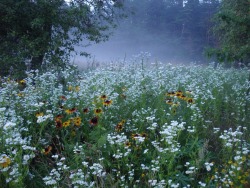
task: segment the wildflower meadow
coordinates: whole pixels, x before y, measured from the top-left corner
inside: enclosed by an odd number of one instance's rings
[[[215,69],[211,66],[191,65],[187,66],[156,63],[150,64],[144,64],[142,59],[131,63],[120,63],[106,64],[96,68],[80,70],[74,66],[69,66],[56,70],[52,69],[46,72],[32,71],[27,72],[27,77],[22,80],[16,80],[9,77],[2,77],[0,83],[0,188],[16,188],[33,187],[38,188],[49,187],[53,188],[126,187],[186,188],[191,187],[250,187],[250,182],[250,95],[249,71],[245,69],[225,69],[219,66]]]

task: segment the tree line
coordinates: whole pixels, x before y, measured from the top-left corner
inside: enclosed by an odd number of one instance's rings
[[[63,0],[0,0],[0,53],[1,75],[6,75],[14,71],[26,69],[38,69],[44,66],[63,66],[64,63],[69,61],[69,54],[74,51],[74,45],[78,44],[82,41],[92,41],[97,43],[108,39],[110,35],[110,29],[114,27],[118,18],[123,18],[122,22],[128,27],[135,29],[140,28],[144,28],[153,33],[159,33],[161,37],[172,38],[176,43],[180,44],[183,50],[190,59],[197,60],[204,60],[204,51],[207,57],[212,57],[217,60],[227,62],[239,61],[246,64],[249,60],[250,17],[249,10],[250,0],[142,0],[73,0],[68,3]]]

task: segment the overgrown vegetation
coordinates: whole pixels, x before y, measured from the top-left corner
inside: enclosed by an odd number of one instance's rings
[[[245,93],[250,88],[247,70],[240,70],[206,67],[192,65],[188,67],[167,65],[157,63],[145,66],[141,59],[125,65],[119,64],[107,65],[80,73],[75,67],[68,67],[60,71],[64,78],[63,83],[58,77],[58,73],[52,70],[48,72],[42,73],[36,71],[28,72],[26,79],[17,81],[7,77],[1,79],[0,112],[0,183],[2,187],[16,188],[22,187],[154,187],[248,187],[250,182],[249,127],[250,118],[249,109],[250,96]]]
[[[229,63],[234,62],[243,64],[247,65],[250,61],[250,19],[250,0],[222,0],[221,6],[219,10],[216,14],[214,19],[215,25],[213,29],[217,39],[218,39],[218,46],[208,52],[209,56],[213,55],[221,62],[225,62]]]

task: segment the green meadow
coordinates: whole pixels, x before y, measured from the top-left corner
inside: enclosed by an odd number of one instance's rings
[[[54,69],[44,72],[35,71],[27,72],[27,76],[22,80],[16,80],[9,77],[2,77],[0,83],[0,188],[41,188],[45,187],[58,188],[88,188],[145,187],[170,188],[207,187],[212,188],[223,187],[249,187],[250,177],[250,96],[249,69],[225,69],[221,67],[190,65],[186,66],[156,63],[145,65],[141,59],[130,63],[116,63],[102,65],[96,68],[81,70],[74,66]]]

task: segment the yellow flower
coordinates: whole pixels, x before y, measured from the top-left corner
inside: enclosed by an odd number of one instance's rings
[[[71,121],[69,120],[68,120],[63,123],[63,127],[68,127],[69,126]]]
[[[178,102],[176,102],[172,104],[174,108],[175,107],[177,107],[181,104]]]
[[[170,96],[171,97],[175,96],[175,92],[169,92],[165,94],[167,95],[165,96]]]
[[[80,86],[76,86],[75,89],[76,92],[80,91]]]
[[[69,92],[70,91],[74,90],[73,89],[73,88],[70,84],[68,87]]]
[[[105,95],[101,95],[100,97],[102,100],[106,100],[107,98],[108,97],[104,94]]]
[[[123,124],[121,122],[117,124],[115,128],[116,131],[119,132],[123,129]]]
[[[75,108],[70,108],[72,109],[67,109],[66,108],[65,113],[70,114],[74,113],[74,111],[75,113],[77,109]]]
[[[187,99],[185,95],[181,95],[179,98],[183,100],[186,100]]]
[[[134,132],[131,136],[131,137],[134,141],[137,137],[141,136],[139,134],[135,133]]]
[[[42,112],[37,112],[36,115],[36,117],[39,117],[44,115],[44,113]]]
[[[126,144],[125,145],[126,147],[130,147],[131,145],[132,144],[128,141],[124,143]]]
[[[104,106],[110,106],[112,104],[112,100],[105,100],[103,103]]]
[[[11,162],[10,158],[6,156],[3,156],[2,160],[1,158],[0,166],[3,168],[5,168],[9,166]]]
[[[81,124],[81,118],[80,117],[77,117],[73,118],[73,121],[74,125],[79,127]]]
[[[18,93],[17,96],[22,97],[24,97],[24,93]]]
[[[186,101],[191,104],[195,103],[193,102],[195,101],[191,98],[187,98]]]
[[[167,104],[172,105],[173,105],[173,103],[172,99],[167,99],[166,102]]]
[[[98,108],[94,110],[94,113],[97,115],[101,113],[102,113],[102,109],[100,108]]]
[[[24,85],[26,84],[26,81],[25,80],[21,80],[20,79],[19,84]]]
[[[179,89],[176,93],[176,97],[178,95],[182,95],[184,93],[180,90]]]

